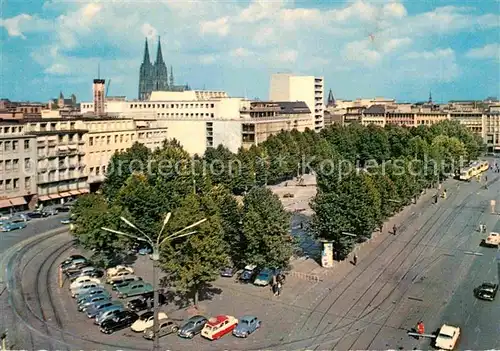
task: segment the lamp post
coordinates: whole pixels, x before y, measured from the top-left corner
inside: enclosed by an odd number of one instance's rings
[[[100,228],[103,230],[112,233],[133,238],[139,241],[145,242],[151,246],[153,252],[151,257],[153,261],[153,306],[154,314],[153,331],[154,335],[153,344],[153,351],[159,351],[159,343],[158,328],[159,324],[158,317],[158,305],[159,299],[157,285],[157,268],[160,255],[160,248],[165,242],[179,238],[188,236],[196,233],[196,231],[185,232],[188,230],[201,224],[207,220],[203,219],[192,224],[172,234],[167,236],[162,239],[163,232],[172,214],[168,212],[164,219],[162,227],[157,237],[156,243],[153,239],[124,217],[120,217],[121,220],[133,229],[138,231],[142,236],[142,237],[130,234],[104,227]]]

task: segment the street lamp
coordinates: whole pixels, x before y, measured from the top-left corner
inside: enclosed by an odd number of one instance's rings
[[[164,219],[162,227],[157,237],[156,242],[149,236],[136,226],[124,217],[119,218],[130,227],[143,235],[142,237],[130,234],[104,227],[100,228],[103,230],[112,233],[133,238],[139,241],[145,242],[151,246],[153,252],[151,257],[153,261],[153,304],[154,316],[153,331],[154,335],[153,344],[153,351],[159,351],[159,343],[158,328],[159,324],[158,317],[158,301],[159,299],[157,287],[157,268],[160,255],[160,248],[165,242],[179,238],[188,236],[196,233],[196,231],[185,232],[185,231],[197,226],[206,221],[206,218],[196,222],[172,234],[167,236],[162,239],[163,232],[172,214],[168,212]]]

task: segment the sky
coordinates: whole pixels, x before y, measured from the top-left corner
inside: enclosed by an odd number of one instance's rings
[[[225,90],[232,96],[268,99],[270,74],[281,72],[325,77],[325,99],[329,89],[340,99],[379,97],[395,98],[401,102],[426,101],[431,90],[434,100],[443,102],[454,99],[484,99],[490,96],[500,97],[500,0],[465,0],[457,1],[435,0],[329,0],[255,0],[251,1],[171,0],[104,0],[91,2],[79,0],[0,0],[0,97],[14,100],[47,101],[58,96],[61,90],[66,96],[74,93],[79,101],[91,101],[92,79],[97,78],[99,65],[101,77],[109,81],[109,96],[125,95],[130,99],[137,98],[139,67],[143,57],[145,37],[149,39],[150,57],[155,59],[158,40],[160,36],[164,60],[168,66],[172,65],[176,84],[188,83],[193,89]]]

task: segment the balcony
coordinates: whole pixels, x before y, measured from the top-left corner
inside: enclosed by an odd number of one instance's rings
[[[86,129],[69,128],[69,129],[54,130],[50,130],[30,131],[29,134],[36,135],[57,135],[74,134],[78,133],[79,134],[84,134],[88,132],[88,130]]]

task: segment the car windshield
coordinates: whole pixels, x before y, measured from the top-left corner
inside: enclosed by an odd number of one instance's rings
[[[442,333],[440,333],[439,336],[439,338],[450,339],[452,338],[452,336]]]
[[[189,329],[194,327],[194,322],[190,322],[186,324],[185,324],[184,328]]]
[[[260,276],[260,278],[265,279],[266,279],[270,276],[269,275],[268,273],[261,273]]]
[[[249,323],[249,321],[244,319],[240,321],[240,324],[244,324],[248,325]]]

